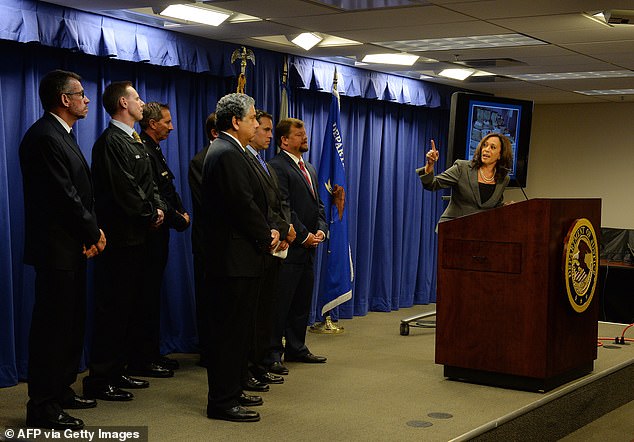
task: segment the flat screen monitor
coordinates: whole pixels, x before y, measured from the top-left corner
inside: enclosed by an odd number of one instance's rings
[[[491,132],[501,133],[510,139],[513,151],[513,162],[512,169],[509,173],[511,187],[526,187],[526,182],[533,107],[533,101],[528,101],[461,92],[457,92],[452,95],[448,143],[447,167],[451,166],[457,159],[471,159],[481,139]]]

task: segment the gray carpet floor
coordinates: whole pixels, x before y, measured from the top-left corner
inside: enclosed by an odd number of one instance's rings
[[[283,385],[272,385],[269,392],[263,393],[264,405],[257,408],[263,419],[256,423],[233,423],[207,419],[205,413],[207,388],[206,371],[196,365],[197,356],[186,354],[171,355],[180,361],[181,367],[172,379],[152,379],[150,389],[135,391],[136,399],[127,403],[100,402],[97,408],[89,410],[74,410],[72,414],[83,419],[89,427],[148,426],[150,441],[445,441],[459,438],[475,429],[503,421],[503,417],[548,398],[548,394],[534,393],[449,381],[442,376],[442,367],[434,363],[434,328],[411,328],[409,336],[399,336],[400,319],[435,309],[434,305],[418,306],[389,313],[370,312],[367,316],[340,321],[346,332],[337,336],[308,333],[307,343],[313,353],[329,357],[326,364],[287,363],[290,371]],[[629,403],[566,437],[565,441],[632,441],[634,437],[633,403]],[[27,398],[25,383],[0,390],[0,428],[23,425]],[[634,360],[634,346],[608,346],[600,349],[593,376]],[[619,325],[599,324],[600,335],[615,336],[623,327]],[[563,388],[574,388],[575,381],[554,390],[554,394]],[[75,391],[82,391],[78,380]]]

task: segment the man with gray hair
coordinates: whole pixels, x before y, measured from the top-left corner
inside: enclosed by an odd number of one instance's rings
[[[205,271],[206,308],[209,328],[208,356],[209,354],[208,377],[209,388],[207,414],[209,418],[241,422],[251,422],[260,420],[259,413],[243,407],[263,404],[262,397],[243,394],[241,382],[246,369],[249,345],[254,332],[256,302],[263,272],[266,254],[276,249],[280,241],[279,232],[268,225],[267,216],[269,209],[264,188],[258,177],[249,165],[244,148],[255,136],[258,125],[255,114],[254,100],[245,94],[233,93],[220,98],[216,111],[216,125],[220,135],[210,146],[204,162],[202,190],[204,215]]]

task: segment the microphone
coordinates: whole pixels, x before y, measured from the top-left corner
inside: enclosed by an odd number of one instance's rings
[[[522,186],[518,183],[518,187],[519,187],[524,196],[526,201],[530,200],[529,199]],[[511,169],[503,166],[499,166],[499,168],[506,171],[507,173],[507,174],[511,172]]]

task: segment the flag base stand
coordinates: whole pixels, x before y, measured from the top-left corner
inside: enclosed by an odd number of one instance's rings
[[[325,321],[313,324],[309,329],[310,332],[320,334],[339,334],[344,333],[344,328],[339,326],[332,322],[331,318],[329,315],[325,317]]]

